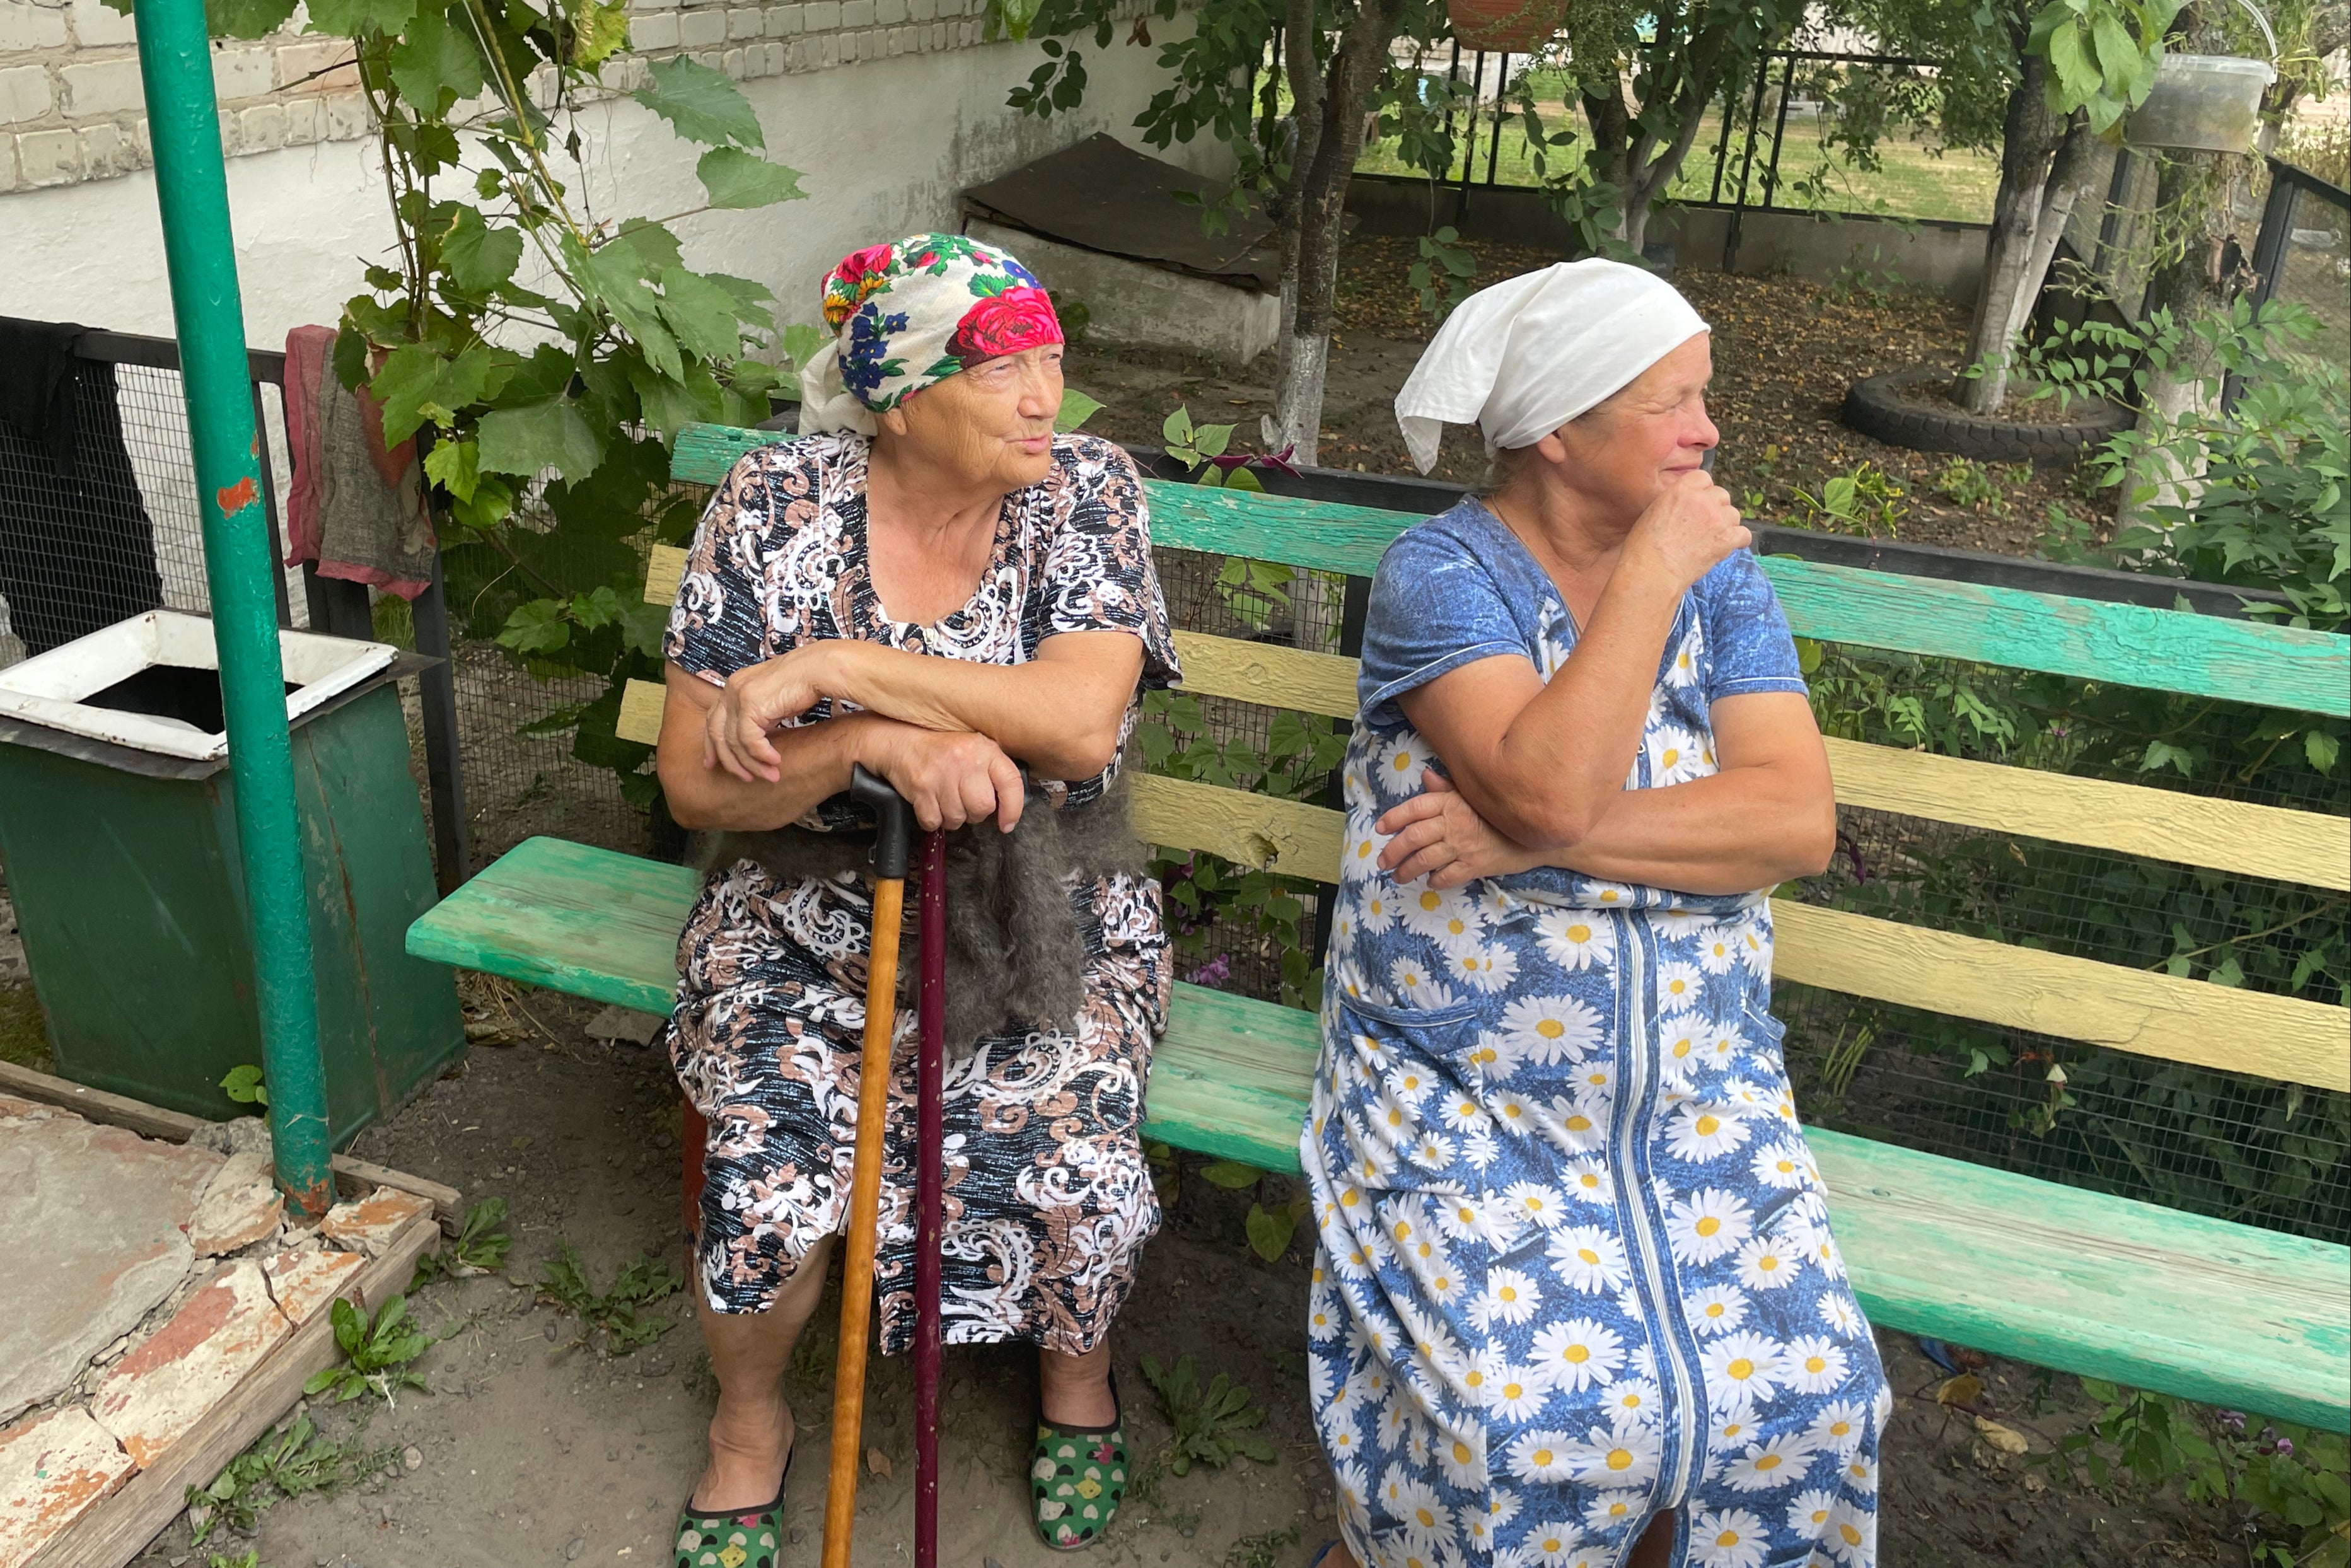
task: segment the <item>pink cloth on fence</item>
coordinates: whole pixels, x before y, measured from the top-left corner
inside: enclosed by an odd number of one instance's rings
[[[386,449],[381,408],[364,389],[355,392],[342,386],[332,363],[337,334],[330,327],[305,326],[290,331],[287,340],[285,413],[294,476],[286,506],[288,563],[315,560],[319,576],[367,583],[413,601],[430,585],[435,541],[413,438]]]

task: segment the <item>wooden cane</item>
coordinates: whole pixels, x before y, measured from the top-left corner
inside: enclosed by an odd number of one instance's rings
[[[916,1491],[915,1491],[914,1568],[937,1568],[938,1430],[942,1338],[941,1303],[944,1166],[944,1013],[946,890],[944,835],[936,831],[925,835],[922,854],[918,924],[919,935],[917,1163],[916,1325],[914,1348]]]
[[[904,892],[912,829],[911,810],[893,788],[861,766],[854,768],[850,796],[875,811],[877,825],[873,856],[875,883],[849,1229],[839,1328],[822,1563],[823,1568],[849,1568],[855,1510],[868,1329],[872,1304]]]

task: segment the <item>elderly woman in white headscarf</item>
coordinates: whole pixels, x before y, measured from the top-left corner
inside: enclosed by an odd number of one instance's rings
[[[1828,1229],[1823,1186],[1799,1127],[1769,1002],[1771,926],[1764,889],[1825,866],[1835,827],[1830,775],[1788,628],[1729,497],[1708,476],[1708,328],[1673,288],[1643,270],[1595,258],[1520,277],[1469,298],[1447,322],[1396,400],[1399,421],[1424,472],[1447,423],[1478,423],[1496,457],[1497,485],[1400,537],[1375,575],[1345,786],[1350,824],[1323,1007],[1323,1051],[1302,1152],[1320,1236],[1310,1320],[1314,1414],[1337,1480],[1343,1535],[1322,1566],[1697,1564],[1725,1568],[1874,1563],[1876,1442],[1889,1403],[1882,1368]]]

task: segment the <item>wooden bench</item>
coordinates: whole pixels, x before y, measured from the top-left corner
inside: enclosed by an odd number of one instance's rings
[[[2074,1188],[1822,1129],[1809,1134],[1830,1187],[1832,1217],[1859,1297],[1875,1322],[2043,1365],[2340,1431],[2351,1430],[2351,1249]],[[2339,1092],[2351,1088],[2351,1012],[2337,1009],[1774,899],[1778,978],[2133,1052]],[[1798,635],[2331,715],[2351,710],[2351,646],[2345,638],[2240,621],[1775,559],[1764,562]],[[1832,740],[1838,796],[1844,804],[2326,888],[2351,888],[2351,823],[2341,819]],[[408,947],[417,955],[653,1013],[672,1006],[675,940],[698,879],[686,869],[542,837],[512,851],[412,926]],[[1182,983],[1147,1088],[1145,1135],[1179,1147],[1290,1173],[1319,1040],[1311,1013]],[[1414,515],[1147,480],[1155,545],[1365,577]],[[1137,826],[1151,841],[1326,883],[1335,881],[1344,819],[1322,806],[1149,775],[1136,785]],[[1186,691],[1347,721],[1356,711],[1353,659],[1179,632]],[[678,438],[673,476],[715,485],[745,450],[780,434],[697,425]],[[657,737],[663,689],[632,682],[619,723],[624,738]],[[673,599],[684,551],[655,549],[646,597]]]

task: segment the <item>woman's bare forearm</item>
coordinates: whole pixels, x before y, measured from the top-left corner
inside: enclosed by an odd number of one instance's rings
[[[1453,779],[1480,815],[1512,840],[1530,844],[1561,845],[1576,843],[1608,808],[1637,756],[1651,693],[1681,595],[1673,581],[1627,567],[1613,577],[1587,628],[1548,685],[1525,662],[1497,658],[1457,670],[1398,699],[1407,717],[1441,756]]]
[[[817,681],[826,694],[892,719],[934,730],[968,730],[982,734],[1042,778],[1082,780],[1102,772],[1115,756],[1123,717],[1141,673],[1143,643],[1123,632],[1066,633],[1090,643],[1063,654],[1006,666],[914,654],[870,643],[844,641],[817,644],[825,653]]]
[[[853,765],[863,760],[879,727],[893,722],[876,716],[850,714],[815,724],[789,727],[771,737],[781,765],[778,780],[745,780],[703,763],[702,719],[709,706],[679,692],[679,677],[674,671],[656,765],[671,813],[682,827],[697,830],[758,831],[778,828],[799,820],[821,801],[848,789]],[[695,675],[684,680],[716,694]]]
[[[1667,787],[1619,790],[1580,840],[1569,846],[1539,851],[1546,862],[1604,880],[1708,894],[1740,894],[1821,872],[1834,851],[1834,816],[1807,780],[1795,779],[1782,768],[1770,765],[1743,768]]]

